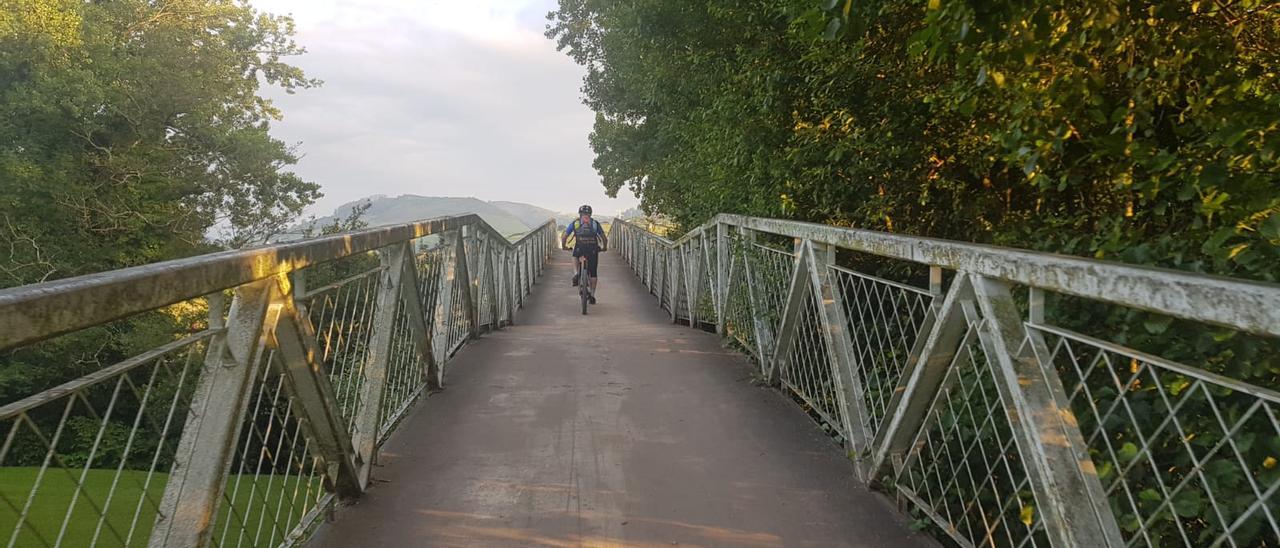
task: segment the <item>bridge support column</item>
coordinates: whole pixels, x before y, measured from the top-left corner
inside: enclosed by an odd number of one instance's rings
[[[696,328],[698,323],[696,308],[698,289],[696,282],[698,274],[698,239],[692,239],[679,246],[679,255],[682,266],[682,277],[680,281],[684,288],[684,297],[688,322],[691,328]]]
[[[554,252],[553,244],[555,237],[555,232],[554,227],[546,229],[545,236],[539,239],[539,244],[537,248],[537,252],[539,259],[538,275],[541,277],[545,270],[547,261]]]
[[[267,327],[270,343],[276,350],[285,387],[292,399],[292,406],[316,452],[327,464],[328,487],[344,499],[352,499],[360,495],[367,482],[363,479],[374,455],[358,453],[347,430],[334,389],[315,346],[316,335],[309,319],[301,315],[288,291],[281,291],[277,287],[271,308],[280,312]],[[375,446],[378,432],[377,411],[381,406],[381,392],[385,384],[386,372],[385,365],[379,370],[366,370],[365,387],[378,390],[378,400],[372,403],[367,398],[363,413],[368,414],[373,408],[373,439]],[[389,321],[384,331],[389,342],[391,329]],[[287,288],[288,281],[282,276],[279,284]],[[394,299],[391,304],[393,318],[396,303]],[[375,332],[383,326],[374,323]],[[375,356],[371,348],[370,359]]]
[[[727,323],[725,317],[727,307],[730,260],[730,243],[728,235],[728,226],[724,223],[716,223],[716,254],[713,290],[714,302],[717,315],[717,332],[722,335],[727,333],[726,327]]]
[[[659,247],[658,250],[654,250],[654,264],[658,265],[653,269],[658,271],[657,278],[654,279],[653,286],[654,292],[658,297],[658,307],[662,310],[662,301],[668,297],[667,290],[668,283],[671,278],[671,250],[663,250]]]
[[[428,364],[428,384],[435,384],[429,372],[436,369],[431,335],[417,290],[416,270],[413,266],[413,255],[411,245],[406,243],[393,246],[379,251],[383,274],[376,300],[365,368],[365,381],[362,388],[360,413],[353,418],[355,429],[353,442],[361,463],[358,475],[360,488],[366,488],[371,478],[372,467],[376,461],[377,446],[381,425],[379,420],[385,392],[397,310],[403,304],[416,349]]]
[[[705,296],[711,300],[711,315],[715,316],[718,312],[718,303],[716,299],[716,285],[717,281],[716,270],[716,264],[712,257],[712,243],[705,227],[699,232],[699,258],[698,277],[694,280],[698,287],[698,298],[699,304],[704,296],[704,292],[702,282],[704,278],[708,282]],[[719,333],[718,317],[710,318]],[[699,317],[700,322],[704,319]]]
[[[527,301],[527,297],[532,289],[534,275],[535,277],[534,254],[527,248],[522,251],[524,270],[523,283],[521,287],[523,301]]]
[[[524,307],[524,300],[525,260],[525,251],[521,249],[517,249],[512,254],[512,263],[513,287],[511,292],[513,300],[513,312]]]
[[[868,449],[868,441],[871,436],[864,417],[864,391],[855,363],[843,296],[838,277],[831,269],[835,264],[835,247],[806,241],[804,247],[810,267],[810,278],[813,293],[818,299],[817,310],[822,333],[832,371],[832,377],[837,383],[838,404],[841,411],[847,450],[859,461]]]
[[[962,272],[957,274],[945,296],[941,301],[935,299],[924,319],[917,342],[917,348],[913,348],[894,394],[886,407],[886,418],[871,444],[873,451],[872,458],[864,463],[864,477],[875,477],[890,461],[904,454],[923,423],[928,409],[949,367],[956,355],[967,328],[961,304],[975,300],[969,275]]]
[[[698,307],[703,294],[702,285],[702,277],[705,273],[703,251],[705,242],[704,233],[700,232],[698,237],[690,240],[688,244],[689,248],[685,254],[684,259],[689,272],[686,282],[688,289],[688,304],[690,320],[690,327],[697,329],[703,318]]]
[[[646,245],[645,252],[645,284],[650,293],[654,294],[654,265],[656,262],[656,251],[653,245],[650,243]]]
[[[457,236],[457,252],[455,266],[455,277],[463,281],[463,288],[461,292],[462,304],[467,316],[468,326],[468,338],[476,338],[478,334],[478,321],[475,304],[475,287],[471,277],[470,257],[467,248],[467,243],[473,239],[474,226],[463,226]]]
[[[811,267],[802,241],[797,240],[795,247],[795,258],[787,295],[772,357],[766,370],[765,379],[768,384],[774,386],[780,383],[782,374],[788,364],[791,348],[796,338],[803,308],[803,300],[806,294],[806,288],[810,284],[808,271]]]
[[[981,319],[969,319],[980,323],[978,335],[995,377],[995,384],[1006,409],[1018,449],[1040,508],[1036,508],[1054,545],[1069,546],[1121,546],[1125,544],[1073,413],[1045,342],[1037,333],[1028,333],[1007,283],[983,277],[975,277],[973,283]]]
[[[499,325],[514,325],[514,310],[512,306],[513,298],[511,270],[511,261],[514,255],[510,250],[503,249],[500,254],[499,259],[500,265],[498,287],[500,291],[499,306],[501,316]],[[505,320],[505,324],[501,323]]]
[[[433,323],[433,350],[437,369],[434,373],[434,381],[439,388],[443,386],[447,359],[449,350],[450,334],[449,328],[455,295],[455,280],[459,270],[457,263],[459,257],[457,248],[461,241],[461,236],[457,234],[447,234],[442,236],[443,241],[450,242],[454,249],[451,265],[449,258],[445,260],[438,270],[437,304],[433,317],[440,319]]]
[[[520,306],[519,287],[519,264],[520,250],[510,250],[507,255],[507,264],[506,268],[509,280],[507,292],[508,296],[508,314],[510,318],[510,322],[514,325],[514,317]]]
[[[767,364],[772,354],[775,335],[762,312],[767,308],[760,289],[756,287],[755,269],[752,259],[757,252],[754,246],[756,241],[756,235],[755,231],[742,227],[738,227],[739,235],[743,248],[742,257],[745,281],[752,313],[753,328],[762,375],[766,373]]]
[[[521,307],[524,306],[528,292],[532,270],[531,265],[532,258],[527,249],[523,249],[518,252],[519,254],[518,264],[520,269],[520,281],[518,290],[520,297]]]
[[[502,317],[503,285],[505,265],[505,251],[495,246],[491,247],[489,258],[490,264],[489,270],[490,292],[490,298],[489,302],[491,322],[491,331],[503,328]]]
[[[485,299],[491,263],[489,258],[490,246],[489,235],[483,231],[477,230],[474,239],[474,248],[476,255],[474,259],[475,267],[469,282],[472,289],[474,310],[472,314],[475,319],[475,336],[479,337],[482,333],[493,330],[493,325],[486,326],[483,319],[483,313],[486,306]]]
[[[237,287],[226,322],[226,330],[210,340],[169,478],[149,543],[151,547],[177,547],[204,546],[211,538],[211,527],[221,501],[226,476],[229,471],[261,359],[260,350],[265,344],[264,326],[268,321],[268,313],[278,317],[279,309],[268,311],[276,279],[267,279]]]
[[[404,304],[411,335],[417,352],[427,366],[428,377],[427,382],[429,388],[438,388],[435,381],[434,372],[439,368],[434,351],[434,311],[427,308],[428,301],[421,291],[423,284],[435,283],[435,280],[420,280],[413,245],[406,243],[402,252],[403,256],[400,260],[401,265],[400,294]],[[384,259],[389,265],[395,262],[395,256]],[[395,252],[393,247],[383,252],[391,255]]]
[[[683,254],[682,249],[678,246],[673,246],[669,252],[669,271],[668,275],[670,285],[669,310],[673,324],[679,321],[679,309],[681,300],[686,297],[687,289],[684,280],[685,280]]]

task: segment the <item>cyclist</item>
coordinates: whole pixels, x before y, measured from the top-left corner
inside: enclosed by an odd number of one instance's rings
[[[592,305],[596,303],[595,293],[598,285],[598,253],[607,250],[607,240],[602,225],[592,218],[592,208],[588,205],[583,205],[578,209],[579,218],[568,225],[561,239],[562,247],[567,248],[567,239],[571,236],[575,237],[575,246],[573,252],[575,267],[575,274],[572,280],[572,285],[576,287],[580,282],[582,271],[580,257],[587,257],[587,271],[590,293],[589,301]]]

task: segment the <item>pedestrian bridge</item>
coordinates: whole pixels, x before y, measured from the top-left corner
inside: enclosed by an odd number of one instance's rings
[[[1280,546],[1280,286],[1018,250],[778,220],[722,215],[672,241],[630,222],[615,222],[601,266],[600,302],[582,317],[552,222],[514,241],[497,233],[476,216],[450,217],[210,255],[0,291],[0,367],[59,367],[82,376],[0,391],[0,424],[0,544],[8,546],[384,546]]]

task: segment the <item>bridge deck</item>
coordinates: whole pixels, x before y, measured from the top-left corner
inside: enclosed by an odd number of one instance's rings
[[[911,531],[890,505],[854,480],[851,465],[798,407],[777,392],[751,384],[752,367],[743,356],[722,348],[716,336],[671,324],[617,255],[603,255],[601,301],[586,318],[577,313],[576,292],[566,281],[572,268],[568,254],[557,254],[516,325],[468,345],[451,364],[447,390],[424,401],[384,448],[376,485],[355,505],[339,509],[336,521],[323,527],[312,544],[323,546],[692,546],[912,546],[932,543]]]

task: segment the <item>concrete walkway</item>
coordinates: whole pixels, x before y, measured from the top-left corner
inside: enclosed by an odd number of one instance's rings
[[[434,546],[914,546],[934,543],[908,530],[902,517],[882,498],[854,481],[852,468],[838,447],[794,404],[777,391],[752,385],[753,367],[745,357],[723,348],[715,335],[673,324],[615,253],[602,255],[600,301],[588,317],[579,314],[576,290],[567,283],[572,267],[568,253],[558,253],[514,326],[488,335],[464,348],[449,366],[446,390],[422,402],[383,449],[376,485],[355,505],[338,509],[336,521],[323,526],[311,544],[328,547]]]

